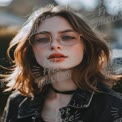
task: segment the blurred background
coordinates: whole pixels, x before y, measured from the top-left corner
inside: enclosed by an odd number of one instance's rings
[[[110,48],[112,52],[112,60],[111,62],[113,67],[116,74],[122,74],[122,0],[0,0],[0,65],[7,67],[11,65],[7,58],[6,54],[6,50],[8,47],[9,43],[11,40],[15,35],[32,12],[41,7],[43,7],[49,4],[60,5],[64,5],[69,6],[74,9],[78,11],[84,16],[87,18],[91,26],[94,30],[99,30],[103,35],[107,41]],[[1,81],[0,83],[0,114],[1,114],[7,98],[10,93],[4,93],[2,92],[5,87],[5,86]],[[120,82],[119,85],[114,87],[114,89],[118,92],[122,92],[122,86]],[[1,68],[0,69],[0,73],[5,73],[6,71]]]

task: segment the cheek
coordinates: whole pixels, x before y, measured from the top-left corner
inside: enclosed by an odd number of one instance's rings
[[[80,45],[76,45],[76,46],[72,52],[71,54],[72,58],[73,61],[74,59],[74,61],[77,65],[81,63],[83,58],[84,52],[84,48],[83,44],[78,44]]]
[[[37,47],[33,47],[33,51],[35,56],[35,58],[38,64],[42,66],[42,65],[44,61],[44,57],[43,50],[38,49]]]

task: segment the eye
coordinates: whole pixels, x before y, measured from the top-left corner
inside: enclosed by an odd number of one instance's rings
[[[62,37],[62,40],[66,41],[75,39],[75,37],[67,35],[66,35]]]
[[[46,37],[41,37],[43,38],[39,38],[35,39],[35,42],[38,43],[48,43],[50,40],[50,38]]]
[[[46,34],[40,34],[42,33],[35,35],[34,40],[35,43],[46,43],[50,42],[50,36]]]

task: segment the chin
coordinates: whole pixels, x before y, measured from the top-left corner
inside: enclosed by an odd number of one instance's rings
[[[49,70],[53,70],[57,69],[58,70],[62,69],[63,70],[70,69],[78,65],[80,62],[47,62],[45,61],[42,66],[43,68],[47,68]]]
[[[47,66],[46,68],[49,70],[57,70],[58,71],[63,70],[72,69],[74,67],[70,66],[58,66],[54,65],[52,66]]]

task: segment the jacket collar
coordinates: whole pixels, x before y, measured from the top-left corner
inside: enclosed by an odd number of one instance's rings
[[[81,89],[77,89],[76,94],[75,92],[69,104],[67,105],[70,107],[77,108],[78,109],[85,108],[89,107],[91,102],[94,95],[94,91],[90,92],[87,92]]]
[[[18,114],[18,118],[22,118],[30,116],[39,116],[41,112],[45,99],[46,93],[44,94],[40,94],[35,96],[34,99],[26,97],[19,105]],[[67,106],[79,109],[83,108],[87,108],[89,107],[91,102],[92,102],[93,97],[95,93],[94,91],[90,92],[87,92],[79,88],[78,88],[74,94],[72,98]],[[101,83],[99,83],[98,82],[97,87],[101,92],[106,93],[112,95],[114,95],[114,92],[107,87]]]
[[[23,118],[31,116],[38,116],[40,113],[42,109],[44,103],[45,95],[46,94],[38,94],[40,95],[36,95],[34,98],[28,97],[27,97],[24,99],[22,101],[19,105],[18,108],[18,117],[16,118]]]
[[[111,90],[113,89],[108,86],[100,82],[98,82],[97,85],[98,90],[102,92],[101,93],[107,94],[118,98],[121,99],[122,99],[122,97],[120,93],[118,92],[113,91],[115,90]]]
[[[100,94],[98,93],[100,92],[91,91],[93,92],[88,92],[81,89],[77,89],[76,93],[75,93],[70,102],[68,105],[68,106],[73,107],[79,109],[83,108],[87,108],[90,106],[90,102],[91,103],[93,98],[95,94]],[[120,94],[114,91],[108,86],[104,84],[101,82],[97,82],[96,85],[97,90],[101,92],[100,93],[105,94],[106,94],[120,98],[121,97],[121,98],[122,100],[122,96],[119,96],[121,95]]]

